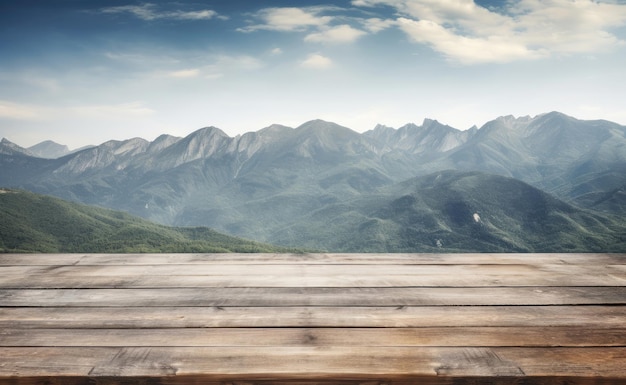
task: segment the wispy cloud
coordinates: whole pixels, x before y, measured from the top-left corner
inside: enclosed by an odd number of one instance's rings
[[[149,3],[141,5],[132,5],[108,7],[100,9],[102,13],[115,14],[130,14],[142,20],[150,21],[160,19],[191,20],[209,20],[218,17],[223,19],[225,17],[212,10],[206,9],[190,11],[176,10],[165,10],[159,9],[155,4]]]
[[[129,102],[131,103],[115,104],[85,105],[63,108],[56,112],[62,113],[65,111],[80,117],[101,119],[113,116],[117,117],[121,117],[125,116],[130,117],[141,117],[151,115],[155,113],[154,110],[146,106],[141,102]]]
[[[250,55],[208,54],[201,50],[193,50],[189,51],[172,49],[164,53],[149,47],[139,47],[134,51],[130,52],[126,51],[104,51],[102,56],[112,61],[114,65],[120,65],[124,67],[126,77],[137,79],[149,79],[153,80],[164,79],[178,79],[182,80],[196,78],[215,79],[236,73],[258,70],[266,64],[260,59]],[[278,55],[281,51],[275,51],[271,54]]]
[[[307,35],[304,40],[308,42],[335,43],[350,43],[356,40],[367,33],[363,31],[344,24]]]
[[[253,56],[247,55],[220,55],[212,59],[213,63],[212,66],[219,68],[225,71],[230,69],[243,70],[249,71],[258,69],[263,67],[263,62],[257,58]]]
[[[242,32],[251,32],[259,30],[292,31],[305,31],[311,27],[319,27],[328,25],[334,17],[320,15],[324,8],[316,7],[308,7],[302,8],[288,7],[282,8],[268,8],[260,11],[254,16],[259,19],[262,23],[251,25],[238,30]]]
[[[4,100],[0,100],[0,118],[4,119],[30,121],[55,120],[59,120],[63,119],[67,116],[76,116],[84,118],[97,119],[108,119],[112,117],[119,117],[144,116],[153,114],[155,111],[147,107],[142,102],[133,102],[121,104],[102,104],[82,105],[53,107],[48,106],[18,103]]]
[[[201,72],[200,69],[195,68],[193,69],[186,69],[175,71],[169,73],[169,76],[175,78],[194,78],[199,76]]]
[[[393,7],[401,17],[397,18],[398,26],[412,41],[428,45],[451,60],[465,64],[508,62],[519,60],[530,60],[556,55],[600,52],[624,44],[610,29],[626,25],[626,4],[610,1],[574,0],[520,0],[503,2],[501,8],[487,9],[469,0],[353,0],[352,5],[362,7],[372,7],[382,5]]]
[[[301,67],[309,69],[324,70],[332,67],[333,63],[331,59],[320,54],[316,53],[314,54],[310,54],[306,59],[301,62]]]
[[[364,28],[369,31],[373,33],[377,33],[388,28],[392,27],[398,23],[392,19],[368,18],[369,19],[361,19],[360,21]]]
[[[524,44],[506,39],[499,36],[477,37],[460,35],[434,22],[423,20],[417,21],[405,18],[398,19],[400,28],[409,36],[412,41],[429,44],[435,49],[450,58],[465,64],[509,62],[520,59],[534,59],[549,55],[545,50],[527,48]]]
[[[354,24],[368,24],[359,22],[362,19],[346,16],[346,9],[330,6],[313,7],[293,7],[271,8],[262,9],[253,16],[260,22],[237,30],[241,32],[254,32],[260,30],[268,30],[284,32],[294,32],[307,33],[303,38],[305,42],[338,44],[345,43],[351,43],[369,32],[364,31],[346,23],[349,19]],[[372,29],[366,27],[371,33],[377,28]]]
[[[194,68],[188,68],[165,71],[158,71],[153,73],[154,78],[162,78],[185,79],[202,78],[212,80],[218,79],[223,77],[229,73],[245,71],[253,71],[263,67],[263,62],[255,57],[244,55],[235,56],[225,55],[214,56],[206,57],[201,60],[197,60],[199,65]],[[184,63],[186,60],[181,59]]]
[[[38,120],[42,118],[42,117],[38,108],[30,105],[22,104],[4,100],[0,100],[0,119],[19,120]]]

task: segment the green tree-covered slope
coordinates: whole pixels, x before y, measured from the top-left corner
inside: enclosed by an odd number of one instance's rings
[[[0,252],[31,252],[46,253],[61,252],[65,253],[78,252],[111,253],[150,252],[278,252],[287,250],[280,248],[225,235],[205,227],[182,228],[162,226],[121,212],[68,202],[60,199],[18,190],[0,189]]]
[[[337,252],[624,252],[626,248],[626,225],[621,217],[578,208],[516,179],[476,172],[444,171],[416,178],[382,189],[376,194],[346,202],[340,202],[313,212],[295,225],[276,233],[270,241],[275,244],[290,245]]]

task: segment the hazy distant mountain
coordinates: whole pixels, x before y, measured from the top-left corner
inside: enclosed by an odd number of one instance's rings
[[[626,127],[606,121],[583,121],[555,112],[532,117],[500,117],[478,128],[462,131],[428,119],[420,126],[409,124],[397,129],[379,125],[372,130],[362,134],[330,122],[314,120],[295,128],[275,125],[232,138],[216,127],[205,127],[181,138],[164,135],[151,142],[138,138],[121,141],[112,141],[57,159],[43,159],[32,156],[29,151],[3,141],[0,145],[0,186],[17,187],[81,202],[123,210],[167,225],[208,226],[227,233],[257,240],[293,245],[294,239],[312,246],[323,229],[312,225],[312,213],[339,212],[344,208],[351,212],[350,217],[339,217],[344,228],[328,227],[350,235],[346,238],[359,239],[362,229],[353,202],[369,202],[373,208],[381,198],[394,198],[388,189],[410,179],[447,170],[487,173],[517,179],[569,203],[611,214],[626,213],[619,190],[626,185]],[[511,250],[535,250],[531,238],[509,243]],[[501,184],[519,183],[511,178]],[[373,227],[371,231],[383,234],[381,229]],[[589,238],[589,250],[596,248]],[[496,246],[484,244],[491,251]]]
[[[61,157],[70,153],[69,147],[59,144],[50,140],[46,141],[42,142],[28,148],[29,151],[36,156],[42,158],[48,158],[53,159]]]
[[[611,178],[603,180],[594,180],[598,175],[619,171],[626,163],[626,127],[606,121],[581,121],[557,112],[553,112],[532,118],[528,117],[516,119],[510,116],[499,118],[485,124],[467,144],[456,151],[447,158],[450,168],[466,170],[479,170],[514,177],[532,184],[567,200],[574,199],[580,195],[595,190],[608,190],[616,188],[625,181],[620,178]]]
[[[466,143],[477,131],[476,127],[465,131],[461,131],[446,125],[443,125],[435,120],[425,119],[422,125],[408,124],[397,129],[379,125],[374,129],[365,133],[364,135],[384,144],[391,149],[396,149],[415,154],[434,154],[450,151]]]
[[[0,154],[3,155],[10,155],[8,156],[16,155],[37,156],[27,149],[21,147],[5,138],[0,139]]]

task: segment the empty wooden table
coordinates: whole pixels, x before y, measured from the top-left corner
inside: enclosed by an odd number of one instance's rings
[[[315,384],[609,384],[626,383],[626,254],[119,254],[54,254],[36,255],[0,254],[0,384],[267,384],[274,383]]]

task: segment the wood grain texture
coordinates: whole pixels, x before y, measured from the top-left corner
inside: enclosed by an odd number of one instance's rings
[[[302,287],[280,288],[220,288],[128,289],[0,289],[0,307],[42,307],[46,306],[81,307],[87,306],[108,307],[131,306],[139,307],[162,306],[200,306],[204,307],[249,306],[269,307],[274,306],[452,306],[536,305],[626,305],[626,287],[474,287],[454,288],[444,287],[422,288],[409,287],[361,288],[314,288]]]
[[[290,376],[299,377],[309,375],[331,377],[372,375],[377,376],[482,376],[546,376],[617,377],[622,376],[626,362],[626,347],[589,348],[530,348],[418,347],[320,347],[274,347],[267,347],[96,347],[85,348],[69,347],[0,348],[0,355],[5,359],[0,369],[0,378],[11,376],[27,376],[45,370],[46,375],[83,376],[151,376],[198,375],[210,373],[214,376],[234,375],[257,376]],[[52,359],[56,365],[49,366]]]
[[[168,265],[136,265],[118,266],[96,265],[68,266],[0,266],[0,274],[3,278],[0,287],[5,289],[20,288],[181,288],[206,287],[423,287],[530,286],[626,286],[626,272],[620,265],[578,266],[559,264],[535,265],[530,264],[478,265],[298,265],[198,265],[172,264]],[[30,276],[26,283],[23,276]]]
[[[260,384],[433,384],[626,384],[626,254],[146,254],[125,255],[71,254],[30,255],[0,254],[0,385],[73,384],[221,384],[245,385]]]
[[[626,318],[626,306],[581,306],[418,306],[364,307],[360,306],[340,307],[10,307],[0,308],[0,328],[74,328],[78,329],[117,328],[201,328],[224,327],[333,327],[337,328],[366,327],[388,328],[395,327],[477,327],[486,326],[499,327],[526,326],[530,327],[575,326],[582,330],[592,328],[619,328],[624,326]]]
[[[0,346],[9,347],[35,347],[39,346],[52,347],[86,347],[95,346],[112,347],[131,346],[135,347],[224,346],[366,346],[374,347],[389,346],[411,346],[526,347],[600,347],[604,346],[621,347],[626,346],[626,326],[622,328],[603,328],[583,330],[577,327],[437,327],[415,328],[260,328],[187,328],[174,331],[170,328],[130,329],[3,329],[0,333]]]
[[[193,265],[256,264],[270,265],[275,264],[320,264],[324,265],[369,264],[377,265],[381,264],[410,265],[416,264],[465,265],[504,264],[555,264],[600,266],[613,264],[622,265],[626,264],[626,254],[590,253],[541,253],[509,253],[425,254],[375,254],[340,254],[336,253],[314,254],[247,254],[230,253],[226,254],[189,254],[0,254],[0,266],[35,265],[59,265],[63,266],[78,265],[128,265],[189,264]]]

